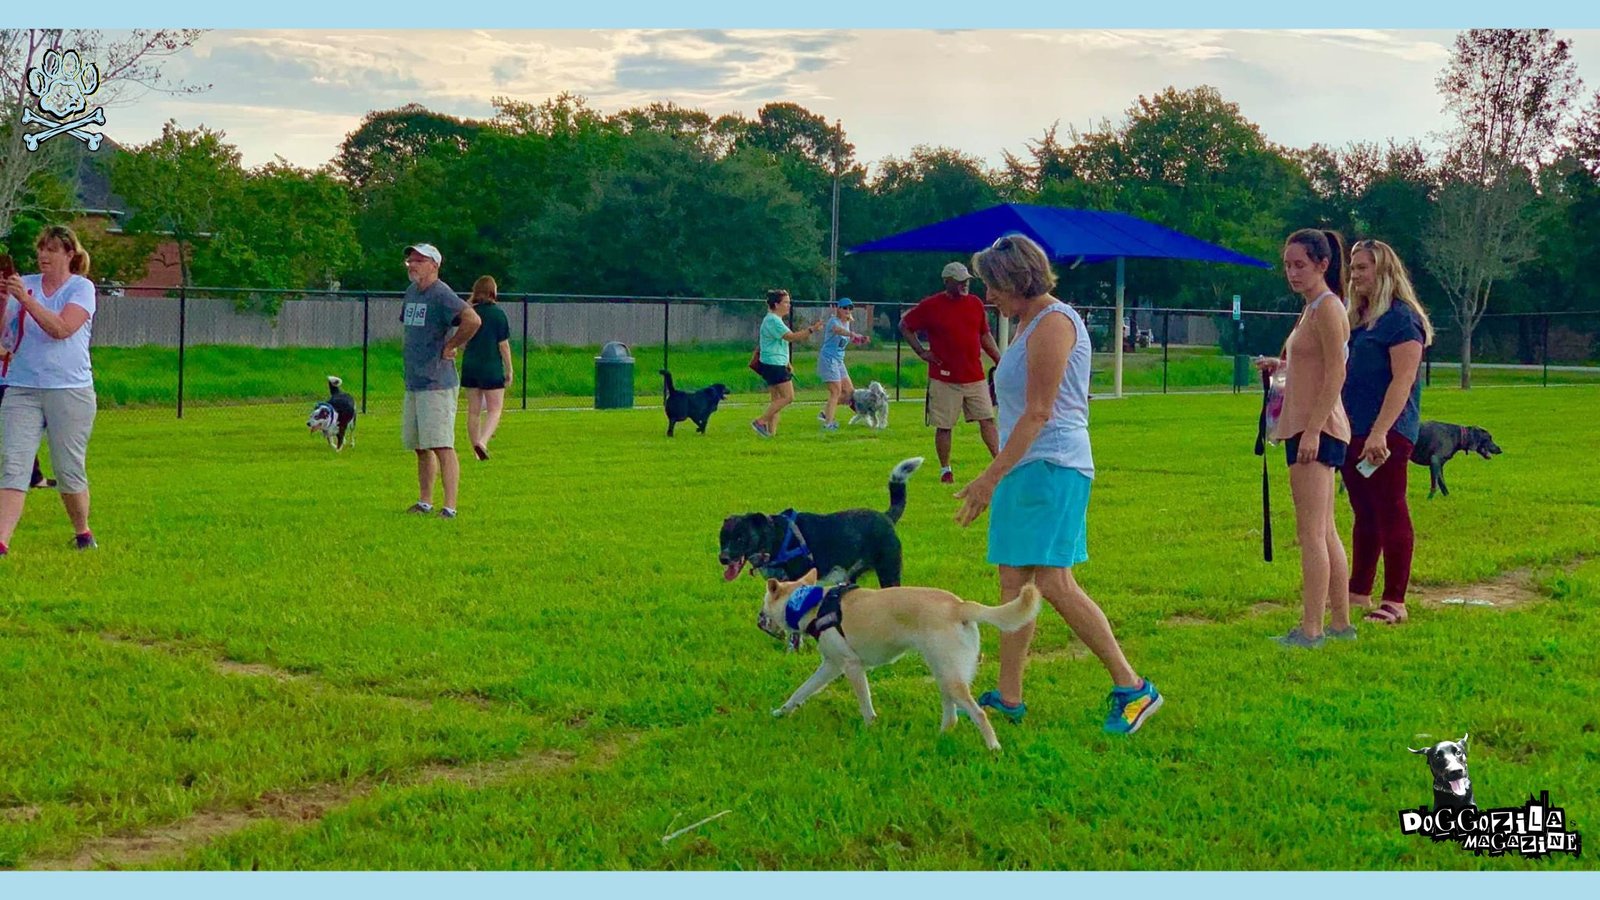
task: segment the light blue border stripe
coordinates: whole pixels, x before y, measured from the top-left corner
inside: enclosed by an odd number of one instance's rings
[[[1137,4],[1051,0],[1015,0],[999,4],[935,0],[901,3],[875,3],[858,0],[809,0],[799,3],[761,3],[750,0],[687,0],[671,3],[630,0],[610,3],[492,2],[453,4],[415,0],[344,0],[278,0],[272,3],[225,3],[218,0],[166,0],[157,4],[128,3],[123,0],[85,0],[46,7],[13,0],[0,9],[0,25],[42,24],[118,28],[169,26],[233,28],[370,28],[374,27],[459,28],[733,28],[1329,28],[1600,27],[1600,4],[1490,0],[1434,0],[1369,7],[1257,0],[1233,0],[1227,3],[1196,3],[1191,0],[1146,0]],[[1374,14],[1358,15],[1364,7]]]
[[[759,4],[744,0],[697,0],[675,3],[480,3],[464,6],[414,0],[279,1],[271,4],[227,4],[214,0],[168,0],[152,7],[119,0],[80,0],[46,7],[13,2],[0,9],[0,26],[284,28],[895,28],[1291,28],[1360,27],[1405,28],[1524,27],[1600,28],[1600,4],[1443,0],[1381,7],[1381,14],[1351,22],[1352,7],[1284,3],[1279,0],[1239,0],[1223,5],[1180,0],[1148,0],[1136,5],[1015,0],[1002,5],[930,0],[910,5],[870,4],[854,0],[812,0],[798,5]],[[382,896],[387,900],[463,895],[479,900],[506,898],[628,897],[763,900],[814,900],[818,895],[879,897],[906,892],[920,899],[971,900],[975,892],[1002,890],[1029,897],[1291,897],[1295,900],[1445,896],[1453,900],[1502,900],[1513,891],[1567,896],[1600,895],[1600,873],[1453,873],[568,873],[0,873],[0,895],[10,898],[67,897],[169,900],[176,897],[279,898]]]

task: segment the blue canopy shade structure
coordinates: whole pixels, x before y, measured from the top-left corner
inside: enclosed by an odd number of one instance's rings
[[[1003,204],[849,248],[848,253],[891,252],[949,252],[972,253],[986,248],[1003,235],[1021,232],[1040,244],[1053,260],[1067,264],[1094,263],[1127,257],[1183,259],[1270,268],[1272,264],[1124,213],[1018,204]]]
[[[942,252],[968,254],[985,249],[1006,234],[1023,233],[1043,247],[1052,260],[1070,266],[1116,260],[1116,322],[1123,320],[1126,257],[1178,259],[1270,268],[1270,263],[1124,213],[1018,204],[1003,204],[849,248],[846,253],[899,252]],[[1113,339],[1115,395],[1122,395],[1122,341]]]

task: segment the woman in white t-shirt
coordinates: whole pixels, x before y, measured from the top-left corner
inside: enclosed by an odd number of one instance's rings
[[[74,530],[76,548],[83,550],[97,546],[88,524],[90,501],[85,465],[87,447],[97,409],[89,352],[92,318],[96,309],[95,288],[87,276],[91,260],[71,228],[51,225],[42,231],[36,243],[40,273],[28,276],[11,275],[0,287],[6,301],[3,324],[11,354],[4,362],[8,387],[0,413],[0,557],[5,555],[24,507],[34,457],[47,433],[59,489]]]

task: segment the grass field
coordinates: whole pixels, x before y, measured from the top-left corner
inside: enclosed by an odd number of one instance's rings
[[[212,345],[187,348],[184,361],[185,407],[281,401],[311,402],[323,392],[324,376],[336,373],[359,400],[363,359],[360,348],[336,349],[291,348],[271,349]],[[646,405],[661,394],[660,371],[664,357],[680,386],[698,387],[721,381],[740,394],[764,393],[764,385],[748,367],[749,346],[684,345],[671,348],[665,356],[660,346],[633,348],[636,402]],[[146,407],[153,415],[176,406],[178,361],[176,348],[140,347],[99,347],[94,350],[97,390],[103,407]],[[597,347],[530,347],[526,368],[518,346],[512,355],[518,379],[509,392],[509,405],[520,407],[524,390],[520,373],[530,369],[533,379],[526,387],[529,408],[592,404]],[[1213,348],[1175,347],[1168,351],[1163,382],[1163,357],[1159,347],[1124,355],[1124,391],[1135,393],[1179,392],[1228,390],[1232,384],[1233,360]],[[402,388],[400,350],[397,343],[373,345],[367,356],[368,409],[399,408]],[[851,350],[847,357],[852,378],[861,387],[876,378],[893,392],[897,377],[894,344]],[[1473,382],[1483,386],[1540,384],[1546,375],[1538,368],[1507,369],[1478,367]],[[816,352],[802,349],[794,354],[799,397],[820,400],[825,395],[816,378]],[[899,380],[903,396],[920,397],[926,385],[926,365],[903,348]],[[1587,370],[1559,369],[1548,373],[1551,384],[1600,385],[1600,365]],[[1113,365],[1111,354],[1095,354],[1093,386],[1098,393],[1112,393]],[[1436,385],[1456,384],[1457,369],[1440,365],[1435,372]]]
[[[1429,802],[1427,767],[1405,748],[1471,731],[1472,777],[1480,806],[1513,805],[1546,789],[1588,841],[1600,833],[1600,498],[1594,485],[1600,387],[1429,393],[1427,416],[1489,426],[1506,454],[1451,462],[1452,498],[1427,501],[1423,470],[1413,468],[1418,610],[1403,628],[1362,627],[1358,642],[1290,653],[1266,640],[1296,621],[1298,570],[1282,458],[1272,459],[1278,562],[1261,563],[1254,396],[1140,397],[1092,406],[1098,475],[1090,515],[1090,560],[1077,574],[1106,610],[1133,664],[1162,688],[1168,705],[1131,739],[1101,733],[1108,678],[1054,614],[1044,613],[1027,684],[1028,722],[998,728],[1005,751],[991,757],[969,723],[940,736],[936,692],[921,661],[906,659],[871,675],[880,722],[863,729],[848,690],[836,683],[785,721],[768,715],[815,666],[814,650],[788,656],[754,627],[759,581],[722,582],[715,534],[727,513],[885,504],[889,467],[933,449],[917,403],[896,404],[887,432],[818,433],[812,405],[793,408],[775,442],[751,435],[752,405],[725,406],[706,434],[665,439],[659,411],[510,413],[486,463],[466,462],[459,520],[407,517],[416,481],[392,411],[363,418],[355,446],[336,456],[302,428],[306,403],[195,410],[180,422],[132,411],[103,411],[90,450],[99,551],[76,554],[56,498],[37,490],[0,572],[0,867],[323,869],[1593,869],[1595,858],[1488,858],[1398,832],[1397,811]],[[997,601],[982,528],[956,528],[951,491],[928,468],[913,477],[905,519],[906,580]],[[975,476],[983,452],[973,429],[957,432],[957,475]],[[1519,600],[1502,608],[1424,603],[1424,599],[1484,595]],[[987,630],[978,691],[995,679],[997,635]],[[664,843],[662,837],[727,809],[727,814]],[[326,361],[300,363],[314,388]],[[684,361],[684,382],[710,374]]]

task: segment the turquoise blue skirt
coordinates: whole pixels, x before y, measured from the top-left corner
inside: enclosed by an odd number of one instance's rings
[[[1039,566],[1068,568],[1088,560],[1087,543],[1087,510],[1093,480],[1081,472],[1036,459],[1010,471],[995,488],[989,512],[988,563],[1013,567]]]

